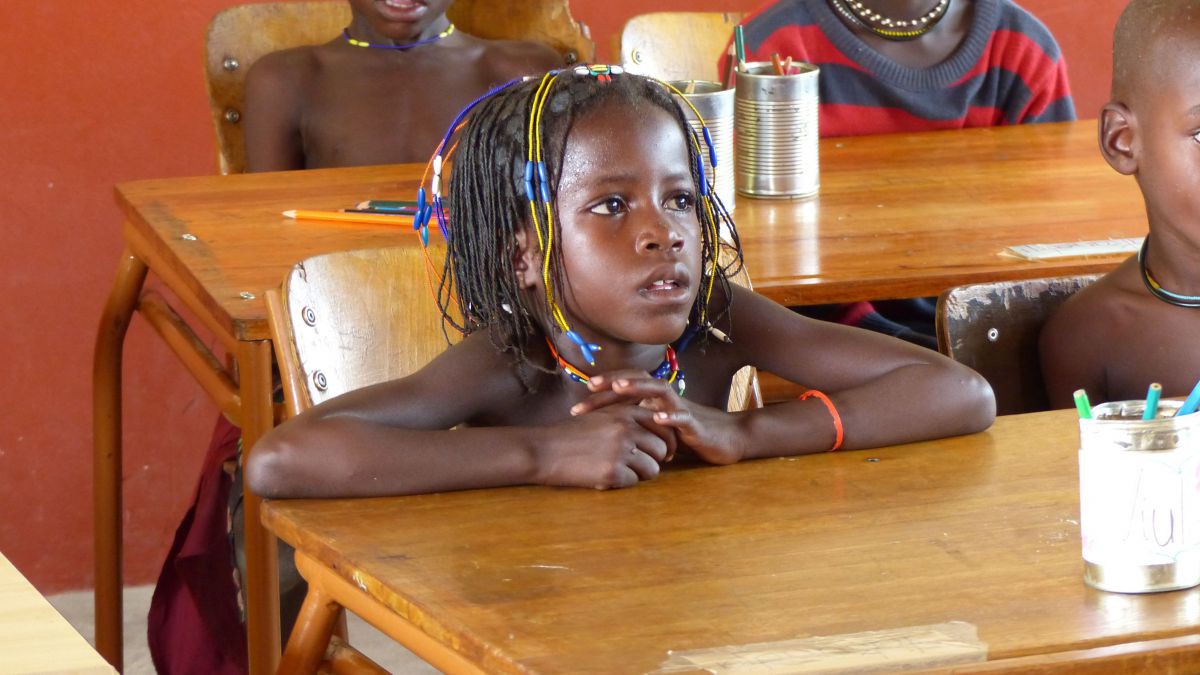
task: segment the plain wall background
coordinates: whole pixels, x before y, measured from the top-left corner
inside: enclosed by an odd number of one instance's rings
[[[4,364],[0,403],[0,550],[44,592],[92,586],[91,475],[91,360],[97,323],[121,249],[121,216],[112,199],[112,185],[126,180],[214,173],[215,150],[202,74],[202,36],[212,14],[237,0],[193,0],[171,3],[154,0],[97,0],[83,4],[61,0],[0,2],[0,22],[9,28],[0,48],[0,285],[4,321],[0,349]],[[125,350],[125,522],[127,583],[152,581],[191,496],[216,411],[143,321],[133,320]],[[1108,90],[1111,30],[1125,0],[1028,0],[1023,3],[1053,30],[1066,53],[1080,117],[1094,117]],[[611,57],[612,36],[631,15],[653,10],[747,11],[761,4],[756,0],[574,0],[573,15],[590,26],[602,60]]]

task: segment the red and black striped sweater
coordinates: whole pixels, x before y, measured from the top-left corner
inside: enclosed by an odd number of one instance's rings
[[[748,61],[769,61],[773,52],[820,66],[820,136],[841,136],[1073,120],[1075,113],[1062,54],[1052,35],[1035,17],[1009,0],[975,0],[973,21],[962,44],[947,60],[933,67],[920,69],[903,66],[871,49],[838,18],[826,0],[777,0],[749,16],[743,23]]]

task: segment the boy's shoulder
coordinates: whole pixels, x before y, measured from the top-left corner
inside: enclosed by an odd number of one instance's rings
[[[1070,334],[1079,334],[1081,329],[1105,326],[1118,330],[1137,320],[1139,316],[1154,307],[1146,300],[1152,300],[1141,286],[1136,259],[1131,257],[1115,269],[1073,295],[1048,320],[1044,332],[1064,331]]]
[[[489,75],[495,79],[508,79],[561,67],[565,64],[564,57],[548,46],[537,42],[514,40],[489,40],[471,36],[471,40],[466,45],[470,59],[487,70]]]
[[[336,53],[331,42],[326,44],[299,46],[276,51],[264,55],[254,62],[247,75],[247,87],[253,82],[264,82],[298,84],[319,72]]]

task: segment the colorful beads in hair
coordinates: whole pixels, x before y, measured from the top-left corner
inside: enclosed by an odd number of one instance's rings
[[[619,65],[580,65],[569,69],[550,71],[540,77],[527,108],[523,177],[523,193],[529,209],[529,224],[533,226],[542,257],[541,273],[545,292],[545,307],[551,321],[576,347],[588,365],[596,365],[595,353],[601,346],[586,341],[570,326],[556,296],[551,262],[555,253],[555,213],[554,194],[544,154],[544,133],[543,116],[551,96],[568,78],[591,77],[604,85],[625,74]],[[684,345],[698,330],[711,328],[707,310],[721,265],[719,259],[721,244],[720,223],[724,223],[732,239],[731,244],[737,249],[736,231],[728,212],[720,201],[704,168],[703,155],[706,148],[712,166],[717,167],[717,157],[710,132],[702,117],[683,93],[669,83],[652,78],[643,78],[657,84],[691,109],[702,128],[699,135],[686,124],[682,125],[691,142],[700,195],[697,202],[705,217],[699,219],[706,229],[705,238],[710,244],[703,262],[707,280],[686,338],[679,344]],[[474,100],[457,115],[440,142],[426,172],[433,171],[426,190],[424,176],[417,195],[418,213],[414,220],[414,228],[420,232],[422,244],[427,246],[430,220],[436,219],[443,238],[449,243],[454,236],[441,191],[443,170],[457,146],[450,141],[466,123],[467,116],[483,102],[533,78],[521,78],[501,85]],[[473,308],[463,307],[465,313]]]

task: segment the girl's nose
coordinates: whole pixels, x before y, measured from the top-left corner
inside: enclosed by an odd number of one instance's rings
[[[639,236],[638,251],[657,251],[668,250],[676,253],[684,249],[684,239],[679,228],[669,220],[656,215],[655,219],[644,228]]]

